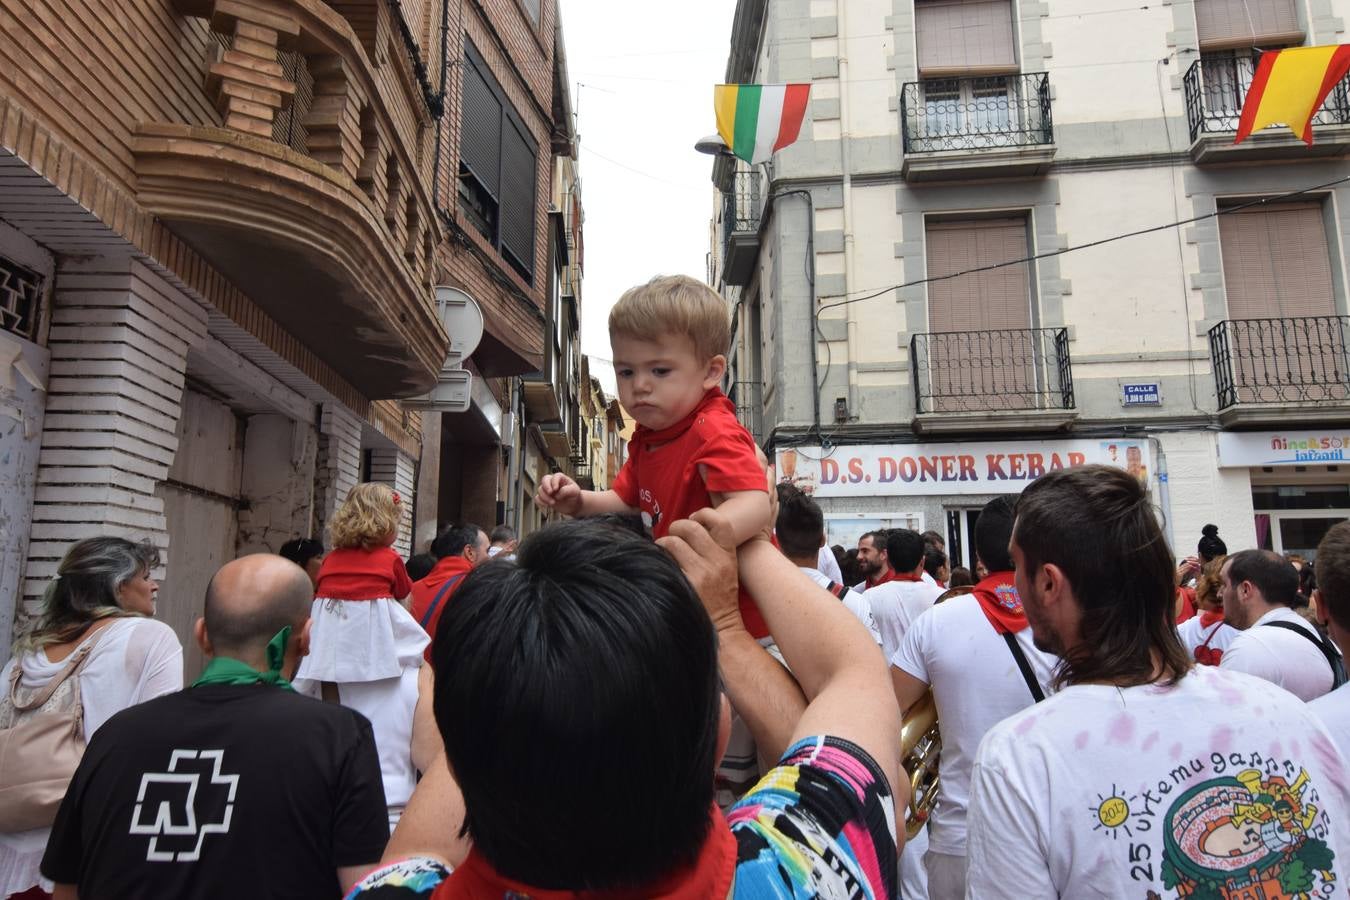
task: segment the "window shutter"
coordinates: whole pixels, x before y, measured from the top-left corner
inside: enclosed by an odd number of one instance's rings
[[[1289,203],[1243,210],[1218,217],[1225,285],[1229,317],[1235,319],[1280,318],[1336,315],[1328,245],[1321,203]]]
[[[535,205],[537,174],[536,146],[521,123],[512,116],[508,116],[502,130],[502,190],[500,206],[502,245],[528,273],[533,274],[534,268]]]
[[[1295,0],[1195,0],[1195,11],[1199,46],[1203,50],[1221,49],[1245,46],[1261,46],[1266,47],[1302,44],[1305,36],[1297,12]]]
[[[919,74],[924,77],[974,73],[1011,73],[1017,71],[1018,65],[1013,36],[1011,0],[916,0],[915,8]]]
[[[1030,327],[1029,270],[1026,262],[929,284],[929,331],[946,332],[1025,329]],[[1021,218],[932,222],[927,225],[927,261],[929,278],[1022,258],[1028,255],[1026,220]]]
[[[495,198],[501,194],[500,162],[502,154],[501,141],[503,109],[494,82],[476,52],[466,52],[467,63],[464,67],[463,100],[460,143],[460,160]]]

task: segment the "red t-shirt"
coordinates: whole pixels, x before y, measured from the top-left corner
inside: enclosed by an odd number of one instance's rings
[[[368,551],[360,548],[339,548],[328,553],[321,566],[316,592],[316,597],[356,601],[389,598],[399,600],[408,595],[413,588],[402,559],[391,547],[383,546]]]
[[[735,417],[735,408],[719,388],[713,388],[687,417],[667,428],[656,432],[639,425],[630,443],[630,454],[611,487],[628,506],[638,508],[656,538],[666,535],[672,522],[689,517],[694,511],[712,506],[710,492],[730,492],[766,489],[765,474],[759,463],[753,438]],[[759,639],[769,632],[754,602],[742,589],[739,601],[746,630]]]
[[[449,604],[450,596],[455,593],[463,582],[463,577],[472,569],[472,564],[462,556],[449,556],[439,560],[430,573],[412,585],[412,604],[411,612],[434,642],[440,617]],[[459,579],[449,589],[434,610],[430,608],[443,587],[452,579]],[[431,661],[432,644],[428,644],[424,654],[425,660]]]

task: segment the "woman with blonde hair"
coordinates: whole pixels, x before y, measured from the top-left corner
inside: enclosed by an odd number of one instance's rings
[[[379,753],[391,828],[395,825],[418,777],[440,751],[440,740],[431,715],[430,669],[422,671],[423,653],[431,639],[402,603],[412,591],[404,561],[393,548],[405,512],[401,497],[386,484],[364,483],[354,486],[328,528],[332,550],[325,556],[317,577],[316,596],[311,609],[310,650],[291,682],[297,691],[356,709],[370,720]]]
[[[1200,572],[1195,589],[1196,595],[1197,615],[1178,625],[1178,632],[1188,652],[1198,663],[1218,666],[1223,654],[1240,632],[1224,621],[1224,609],[1220,589],[1220,572],[1226,560],[1226,555],[1218,555],[1204,565]]]
[[[9,694],[0,704],[0,728],[10,728],[22,713],[15,714],[15,705],[29,705],[72,663],[78,667],[68,679],[77,682],[85,742],[111,717],[122,709],[183,688],[183,656],[181,644],[168,625],[154,619],[158,586],[151,574],[161,561],[154,546],[117,537],[95,537],[78,541],[67,550],[44,594],[41,612],[33,628],[15,642],[12,659],[0,670],[0,688]],[[51,827],[41,827],[0,834],[0,898],[16,895],[26,898],[46,896],[53,886],[39,875],[39,866]]]

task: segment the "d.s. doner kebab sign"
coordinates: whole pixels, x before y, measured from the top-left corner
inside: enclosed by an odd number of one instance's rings
[[[1017,493],[1029,482],[1048,472],[1091,463],[1112,465],[1130,472],[1147,486],[1151,462],[1148,442],[1125,438],[1034,442],[1000,442],[835,446],[826,451],[818,446],[787,447],[777,450],[777,477],[819,497],[896,496]]]

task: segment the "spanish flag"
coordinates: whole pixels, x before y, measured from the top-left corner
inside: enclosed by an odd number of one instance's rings
[[[805,112],[810,88],[810,84],[786,84],[768,85],[746,84],[715,85],[714,100],[718,133],[735,156],[749,163],[756,164],[768,161],[773,153],[797,140]]]
[[[1350,45],[1290,48],[1265,52],[1261,56],[1242,110],[1234,143],[1239,143],[1253,132],[1281,122],[1310,146],[1313,142],[1312,120],[1332,89],[1350,70]]]

